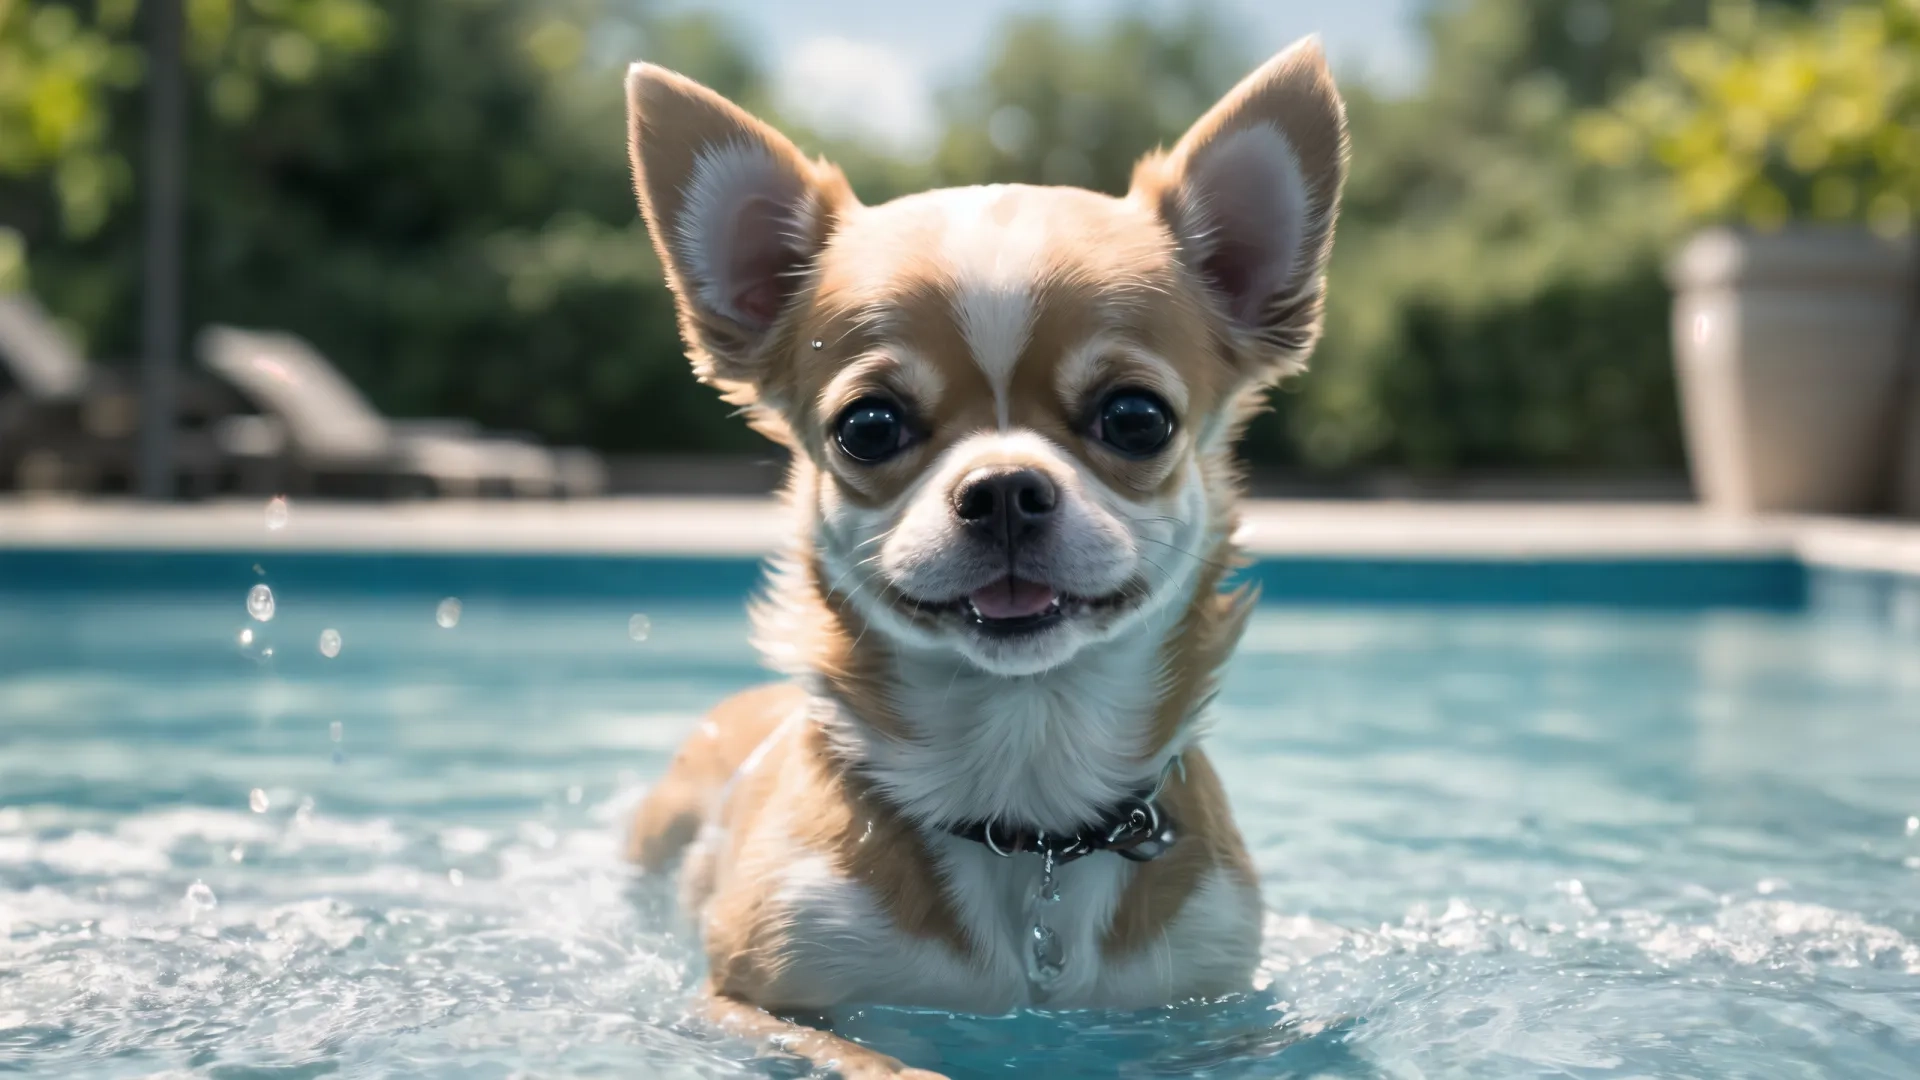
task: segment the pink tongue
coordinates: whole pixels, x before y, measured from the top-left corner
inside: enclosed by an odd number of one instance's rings
[[[968,599],[981,617],[992,619],[1006,619],[1027,617],[1043,613],[1056,599],[1054,591],[1048,586],[1010,577],[995,582],[972,593]]]

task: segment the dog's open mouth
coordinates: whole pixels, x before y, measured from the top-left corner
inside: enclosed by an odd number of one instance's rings
[[[998,636],[1012,636],[1034,632],[1060,620],[1063,616],[1062,597],[1049,586],[1009,576],[972,592],[961,603],[964,614],[975,627],[985,633]]]
[[[1118,608],[1132,601],[1135,590],[1126,589],[1098,598],[1079,597],[1061,593],[1048,585],[1010,576],[997,580],[962,597],[946,602],[909,601],[916,612],[924,616],[956,615],[978,632],[994,637],[1015,637],[1037,633],[1075,615]]]

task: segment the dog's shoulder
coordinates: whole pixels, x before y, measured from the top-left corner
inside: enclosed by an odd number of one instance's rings
[[[920,833],[833,756],[824,731],[805,723],[775,732],[749,767],[738,775],[708,839],[725,870],[715,878],[701,918],[714,984],[720,991],[794,1007],[831,1004],[844,999],[847,979],[869,980],[873,967],[958,962],[970,951],[966,936],[938,880],[936,866]]]
[[[1258,882],[1256,871],[1232,815],[1224,788],[1205,753],[1195,746],[1183,755],[1181,769],[1169,782],[1159,798],[1177,825],[1181,839],[1163,858],[1142,865],[1123,891],[1102,947],[1110,959],[1123,959],[1160,938],[1175,921],[1188,913],[1242,905],[1228,897],[1252,898],[1257,904]]]
[[[742,765],[773,733],[783,721],[804,707],[805,692],[794,683],[772,683],[735,693],[710,711],[680,748],[667,771],[642,800],[631,825],[628,856],[647,870],[662,870],[694,840],[713,803]]]

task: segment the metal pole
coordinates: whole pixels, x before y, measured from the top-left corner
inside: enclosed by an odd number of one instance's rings
[[[182,162],[185,128],[182,53],[183,22],[181,0],[150,0],[146,3],[148,51],[145,245],[143,274],[142,411],[138,466],[140,494],[151,500],[168,500],[174,495],[175,376],[181,337],[181,270]]]

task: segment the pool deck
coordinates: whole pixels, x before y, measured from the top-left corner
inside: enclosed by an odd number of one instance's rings
[[[0,554],[8,550],[266,552],[380,552],[754,557],[773,551],[788,533],[787,517],[777,503],[761,498],[675,498],[612,499],[577,502],[457,502],[357,504],[295,500],[280,528],[269,528],[266,506],[258,500],[155,506],[129,501],[0,499]],[[1920,576],[1920,523],[1817,517],[1722,517],[1685,504],[1521,504],[1253,500],[1245,507],[1242,543],[1255,557],[1387,560],[1516,561],[1676,559],[1737,560],[1794,559],[1810,567]]]

